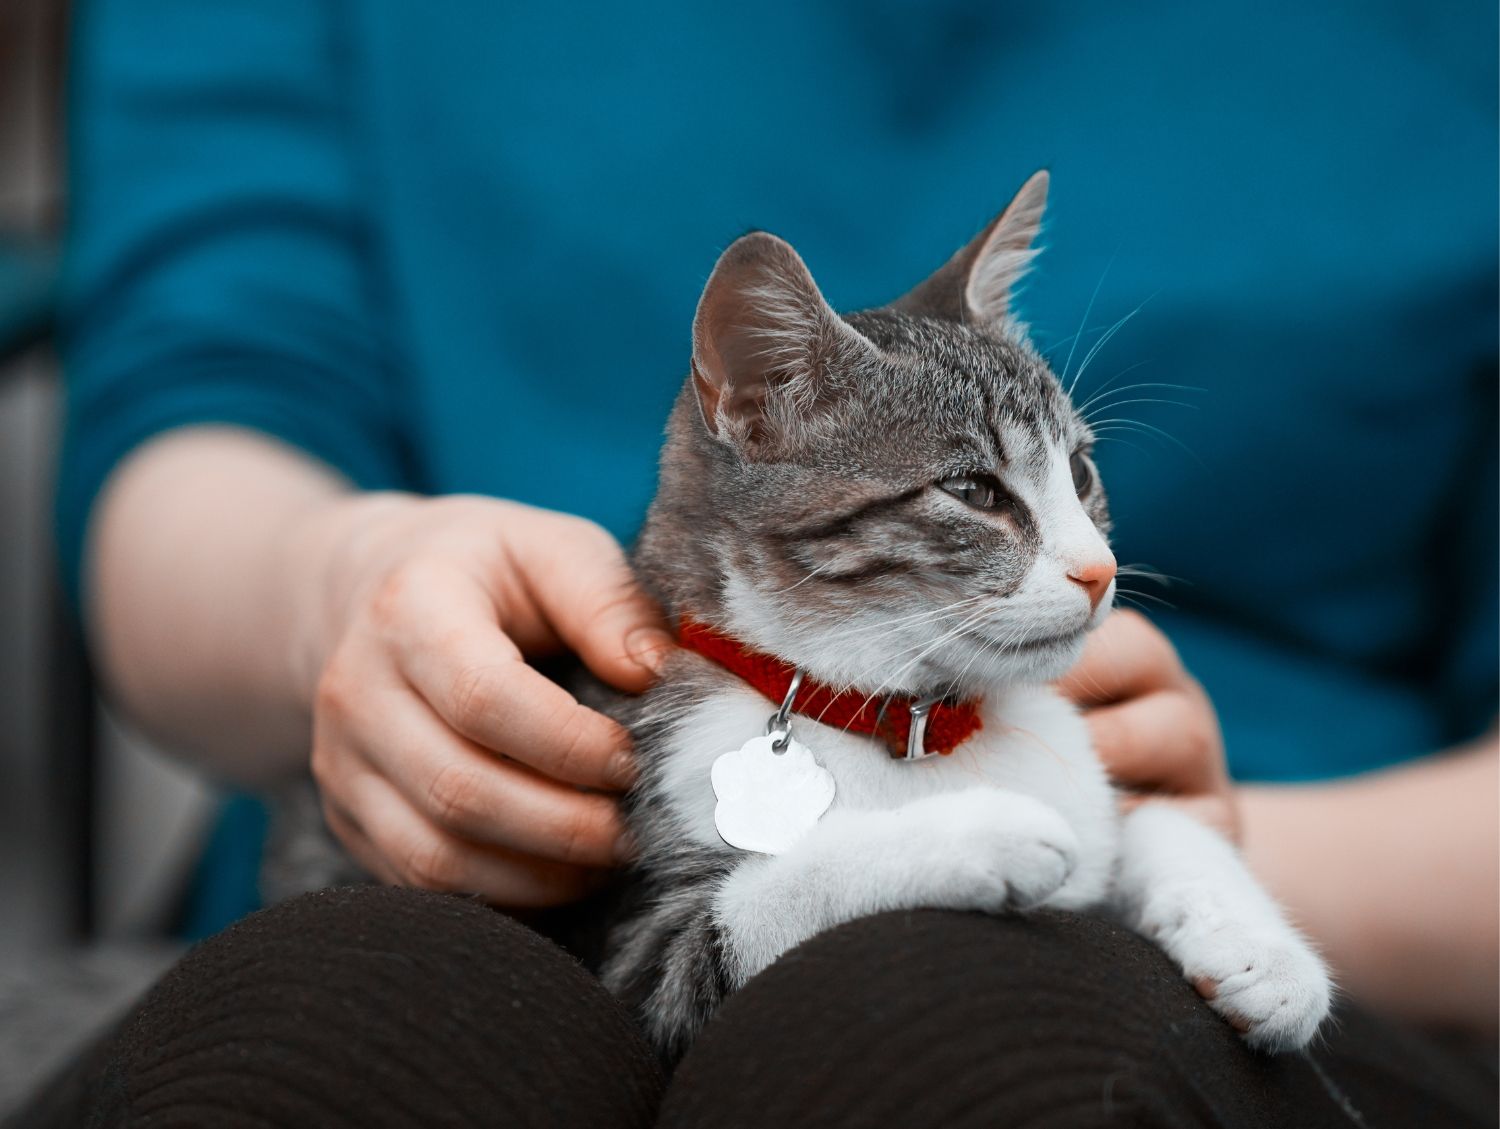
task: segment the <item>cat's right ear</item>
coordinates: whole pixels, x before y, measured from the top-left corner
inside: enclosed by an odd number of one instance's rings
[[[835,313],[822,296],[805,264],[789,244],[767,232],[753,232],[738,239],[721,255],[700,299],[693,327],[692,380],[705,425],[713,436],[752,455],[777,438],[786,438],[837,394],[829,371],[858,351],[873,351],[873,346]]]
[[[1039,233],[1049,187],[1049,173],[1041,169],[1028,179],[1009,204],[983,231],[919,286],[892,304],[894,310],[986,328],[1001,327],[1010,319],[1010,297],[1038,251],[1034,243]]]

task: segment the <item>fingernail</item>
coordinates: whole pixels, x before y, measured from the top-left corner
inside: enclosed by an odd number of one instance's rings
[[[626,637],[626,651],[630,658],[643,668],[653,677],[659,675],[674,645],[674,641],[669,634],[658,628],[638,628]]]
[[[614,852],[616,860],[623,863],[632,861],[637,857],[638,845],[635,837],[630,830],[626,829],[618,837],[615,843]]]

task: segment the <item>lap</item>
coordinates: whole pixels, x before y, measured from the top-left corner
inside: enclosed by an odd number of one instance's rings
[[[1310,1058],[1256,1056],[1205,1006],[1156,947],[1102,920],[1059,914],[998,918],[933,911],[882,915],[822,935],[787,954],[728,1001],[680,1065],[663,1098],[660,1073],[626,1014],[573,958],[535,932],[470,900],[366,886],[309,895],[250,918],[196,949],[155,988],[105,1056],[108,1066],[89,1083],[93,1125],[533,1125],[803,1126],[1132,1125],[1166,1126],[1495,1124],[1492,1092],[1420,1039],[1351,1012]]]
[[[860,1126],[1127,1125],[1160,1126],[1325,1126],[1375,1125],[1494,1124],[1494,1102],[1486,1086],[1459,1071],[1423,1041],[1352,1013],[1312,1055],[1270,1058],[1250,1052],[1152,944],[1103,920],[1057,913],[1009,919],[932,911],[881,915],[826,933],[788,954],[728,1001],[682,1062],[666,1097],[659,1125],[856,1127]]]
[[[93,1125],[348,1126],[352,1129],[419,1126],[539,1125],[642,1126],[652,1122],[661,1084],[657,1066],[628,1016],[581,965],[551,942],[505,916],[466,899],[370,886],[308,894],[248,918],[195,949],[155,987],[109,1049],[106,1069],[88,1085]]]

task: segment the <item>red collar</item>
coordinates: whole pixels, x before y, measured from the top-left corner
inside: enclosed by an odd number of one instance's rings
[[[885,743],[895,758],[907,758],[915,705],[921,713],[918,700],[902,694],[876,699],[856,690],[838,692],[810,678],[804,678],[792,704],[792,711],[832,727],[875,736]],[[681,645],[708,658],[745,681],[778,707],[790,688],[796,668],[770,654],[754,651],[703,623],[683,619],[678,631]],[[948,754],[982,726],[977,700],[954,703],[940,701],[927,710],[922,754]]]

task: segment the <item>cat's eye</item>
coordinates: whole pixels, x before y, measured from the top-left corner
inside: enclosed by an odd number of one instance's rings
[[[945,492],[975,508],[983,510],[994,510],[1004,505],[1007,497],[999,483],[993,476],[975,473],[942,480],[936,485]]]
[[[1070,458],[1070,467],[1074,488],[1079,498],[1084,498],[1091,492],[1095,479],[1095,473],[1092,462],[1083,452],[1075,452]]]

